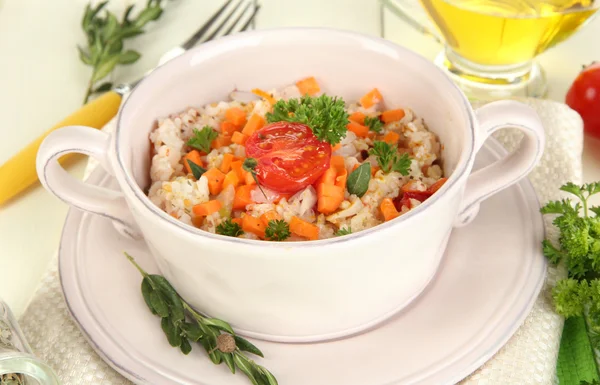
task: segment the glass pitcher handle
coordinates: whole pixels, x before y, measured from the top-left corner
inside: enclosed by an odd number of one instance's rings
[[[387,8],[395,15],[400,18],[416,30],[424,35],[432,38],[442,45],[445,41],[440,35],[435,26],[428,17],[419,0],[380,0],[383,7]]]

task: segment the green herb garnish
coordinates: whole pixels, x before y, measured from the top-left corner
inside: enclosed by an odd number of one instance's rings
[[[242,165],[243,170],[250,172],[254,180],[267,201],[269,199],[268,198],[266,194],[262,188],[261,184],[260,184],[256,174],[256,170],[255,170],[258,164],[258,161],[254,158],[249,158],[245,159]]]
[[[218,134],[212,127],[208,126],[204,126],[201,130],[193,129],[193,136],[187,141],[187,145],[205,153],[209,153],[212,141],[217,138]]]
[[[553,223],[560,231],[558,248],[548,240],[544,240],[542,244],[543,254],[554,264],[564,262],[568,270],[568,278],[558,281],[552,292],[556,310],[560,314],[566,317],[578,316],[583,314],[584,307],[588,309],[592,328],[600,332],[600,280],[596,277],[600,276],[600,214],[600,207],[588,207],[589,198],[594,195],[600,193],[600,183],[586,184],[580,187],[570,182],[559,188],[577,197],[579,201],[573,205],[571,199],[548,202],[541,210],[542,214],[558,214]]]
[[[337,236],[343,236],[352,234],[351,226],[346,228],[341,228],[336,231],[334,235]]]
[[[346,134],[348,121],[348,114],[345,109],[345,104],[343,99],[324,95],[317,97],[313,97],[306,95],[300,99],[280,100],[273,106],[273,113],[266,113],[266,120],[270,123],[281,121],[298,122],[305,124],[311,128],[316,137],[322,141],[328,142],[332,145],[338,144]]]
[[[368,116],[364,118],[364,125],[368,127],[370,131],[372,131],[378,134],[381,133],[384,124],[383,123],[379,118],[380,117],[370,117]]]
[[[199,180],[201,177],[207,170],[203,168],[189,159],[186,160],[191,170],[193,175],[196,180]]]
[[[408,175],[411,164],[411,160],[407,153],[399,155],[397,148],[383,141],[375,141],[373,147],[369,152],[369,154],[376,156],[378,164],[385,174],[391,171],[395,171],[405,176]]]
[[[254,385],[278,385],[277,380],[268,370],[247,357],[246,352],[263,357],[262,351],[248,341],[236,334],[228,323],[219,319],[205,317],[196,311],[183,300],[169,282],[162,275],[149,274],[141,268],[129,254],[124,253],[130,262],[136,267],[143,277],[141,289],[145,303],[153,314],[161,318],[161,327],[171,346],[177,347],[186,355],[192,351],[192,343],[199,343],[206,351],[212,362],[217,365],[224,362],[233,374],[238,368],[247,376]]]
[[[162,0],[148,0],[146,7],[134,18],[130,18],[134,5],[127,6],[120,22],[113,13],[108,11],[104,12],[104,16],[99,15],[109,2],[104,1],[93,7],[89,3],[86,7],[82,20],[82,28],[87,38],[87,47],[83,48],[78,46],[80,60],[94,69],[91,76],[84,100],[86,104],[92,94],[109,91],[114,84],[107,82],[98,85],[96,84],[109,75],[118,64],[131,64],[137,61],[141,55],[135,50],[124,51],[124,40],[144,33],[143,27],[149,22],[156,20],[161,16],[163,10],[161,6]]]
[[[348,177],[346,186],[349,193],[362,197],[366,193],[368,189],[371,176],[371,166],[369,162],[365,162],[353,171]]]
[[[230,218],[228,218],[216,227],[216,233],[222,235],[234,237],[238,237],[244,233],[241,227],[238,223],[233,222]]]
[[[270,220],[265,230],[265,239],[272,241],[282,241],[290,237],[290,231],[289,224],[283,220]]]

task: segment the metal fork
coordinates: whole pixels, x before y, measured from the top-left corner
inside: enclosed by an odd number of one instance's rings
[[[176,57],[182,54],[199,43],[213,40],[216,38],[247,30],[253,25],[256,16],[261,7],[256,0],[227,0],[210,18],[206,23],[199,28],[196,32],[180,45],[172,48],[164,53],[159,60],[159,66]],[[127,84],[122,84],[115,87],[114,91],[122,95],[135,87],[144,77]],[[152,70],[143,75],[147,76]]]
[[[51,132],[62,127],[76,125],[86,126],[99,129],[108,123],[118,112],[123,96],[137,85],[141,78],[131,83],[119,85],[112,90],[105,93],[96,99],[88,103],[57,124],[34,141],[0,167],[0,205],[12,198],[32,184],[37,181],[35,158],[42,140]],[[185,42],[163,54],[159,62],[161,64],[181,54],[197,44],[239,31],[245,31],[251,26],[260,7],[256,0],[227,0],[219,10]],[[63,162],[68,156],[61,158]]]

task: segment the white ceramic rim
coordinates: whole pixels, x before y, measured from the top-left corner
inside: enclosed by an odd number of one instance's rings
[[[448,376],[446,381],[438,384],[455,384],[468,376],[495,355],[508,341],[522,324],[534,305],[546,278],[547,261],[543,257],[544,271],[538,279],[528,299],[524,301],[523,295],[516,298],[526,303],[508,325],[504,329],[504,333],[486,348],[481,348],[482,343],[471,349],[471,353],[479,347],[482,351],[478,358],[463,366],[463,369]],[[85,339],[100,356],[106,362],[114,369],[122,375],[137,384],[154,385],[155,383],[119,363],[96,343],[89,332],[83,325],[74,310],[74,305],[69,302],[69,298],[65,291],[65,283],[63,273],[62,259],[65,252],[65,246],[72,247],[64,244],[70,220],[74,215],[79,217],[81,222],[84,213],[70,208],[63,230],[59,250],[59,278],[67,310],[81,331]],[[515,184],[512,188],[518,188],[522,190],[523,199],[531,198],[531,203],[536,209],[540,207],[539,199],[529,180],[525,178]],[[495,139],[490,138],[484,147],[488,147],[491,152],[498,157],[504,156],[508,153]],[[468,359],[469,353],[465,353],[458,359],[444,365],[429,376],[439,375],[443,372],[450,370],[452,365],[456,365],[458,361]],[[98,168],[90,177],[90,181],[97,179],[100,183],[110,176]],[[532,221],[533,226],[540,229],[544,239],[545,229],[541,216]],[[104,327],[98,324],[98,320],[94,318],[95,326],[100,328],[104,334],[108,333]],[[199,380],[198,385],[214,385]],[[394,385],[398,382],[390,382],[377,385]],[[530,207],[532,214],[539,211]],[[127,358],[134,359],[126,351]],[[419,380],[420,381],[427,381],[427,377]],[[176,381],[171,378],[164,378],[170,381]],[[120,344],[116,344],[120,349]],[[493,329],[497,331],[498,327]]]
[[[289,28],[276,28],[245,32],[230,36],[223,37],[203,44],[186,52],[171,61],[184,61],[193,55],[211,56],[211,51],[230,41],[236,41],[242,39],[255,39],[274,34],[297,33],[318,33],[337,34],[342,38],[359,39],[371,43],[382,44],[403,54],[421,62],[424,68],[438,73],[461,100],[465,114],[469,124],[469,134],[465,136],[469,142],[463,151],[455,169],[440,190],[424,203],[395,219],[344,237],[337,237],[319,240],[294,242],[292,247],[321,247],[328,244],[352,241],[362,237],[369,236],[372,232],[398,225],[418,215],[436,204],[447,191],[458,188],[457,183],[465,174],[469,166],[473,164],[476,153],[475,148],[475,133],[477,122],[474,111],[467,98],[457,85],[432,62],[412,51],[382,38],[365,35],[360,33],[329,28],[287,27]],[[137,91],[152,78],[155,72],[168,71],[169,61],[157,68],[137,85],[124,103],[117,116],[114,147],[119,168],[123,171],[128,190],[152,213],[159,219],[165,220],[190,234],[207,237],[223,242],[258,245],[277,248],[290,248],[290,242],[267,242],[260,240],[255,240],[229,237],[201,230],[175,219],[153,204],[136,182],[134,177],[126,167],[120,152],[120,143],[121,135],[124,131],[121,126],[121,119],[128,104]]]

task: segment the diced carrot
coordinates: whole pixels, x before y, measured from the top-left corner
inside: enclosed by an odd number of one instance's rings
[[[436,192],[444,185],[447,180],[447,178],[441,178],[429,187],[427,191],[432,194]]]
[[[217,138],[211,143],[211,147],[215,149],[218,149],[222,147],[228,146],[232,143],[231,138],[231,136],[221,134],[217,136]]]
[[[237,131],[233,133],[231,139],[232,142],[243,146],[245,143],[248,137],[248,136],[238,131]]]
[[[208,180],[209,190],[211,195],[216,195],[222,190],[224,178],[225,178],[225,174],[216,168],[211,168],[203,174]]]
[[[246,232],[252,233],[258,236],[259,238],[264,239],[265,237],[265,231],[266,225],[258,218],[254,217],[250,215],[245,215],[242,220],[242,229]]]
[[[381,119],[384,123],[388,123],[401,120],[405,115],[405,113],[403,109],[396,109],[394,110],[388,110],[383,112],[380,117]]]
[[[359,137],[366,138],[369,132],[369,128],[353,121],[350,121],[347,125],[347,129],[355,134]]]
[[[249,136],[261,128],[265,125],[265,121],[263,117],[257,114],[252,114],[252,115],[244,127],[242,131],[243,134]]]
[[[383,98],[381,94],[377,88],[374,88],[366,94],[360,99],[360,104],[365,108],[369,108],[382,101],[383,101]]]
[[[356,169],[362,164],[358,163],[353,166],[352,171],[356,170]],[[371,168],[372,170],[372,167]]]
[[[418,183],[416,182],[418,181],[413,180],[411,180],[401,187],[401,191],[404,192],[419,192],[422,191],[417,188]]]
[[[342,146],[341,143],[337,143],[336,145],[332,146],[332,152],[339,150]]]
[[[246,171],[244,170],[243,169],[243,161],[241,160],[236,160],[231,163],[231,170],[235,171],[240,181],[244,181],[245,179],[245,175]]]
[[[370,131],[367,133],[367,137],[371,139],[375,139],[375,138],[377,135],[377,133],[373,131]]]
[[[251,185],[242,185],[236,189],[234,198],[233,207],[236,210],[245,209],[247,205],[254,203],[251,197],[251,193],[255,186]]]
[[[323,173],[319,180],[319,183],[323,183],[331,185],[335,185],[336,171],[335,169],[330,167]]]
[[[349,118],[349,119],[362,125],[364,125],[364,120],[366,116],[364,113],[360,112],[356,112],[352,114],[351,114]]]
[[[242,218],[233,218],[230,220],[234,223],[239,224],[237,225],[242,226],[243,220]]]
[[[428,165],[423,165],[421,168],[421,172],[422,170],[423,175],[427,176],[428,169],[431,167]]]
[[[307,94],[311,96],[316,94],[320,91],[320,87],[318,83],[314,77],[309,77],[304,79],[303,79],[296,82],[296,86],[297,86],[302,96]]]
[[[399,213],[396,208],[391,198],[384,198],[381,203],[380,208],[381,211],[384,217],[385,221],[388,221],[393,219],[399,216]]]
[[[317,240],[319,235],[319,228],[315,225],[307,222],[295,216],[291,220],[289,224],[291,232],[296,235],[306,238],[310,240]]]
[[[237,128],[241,128],[245,125],[246,121],[246,112],[240,108],[237,107],[233,107],[226,110],[225,115],[225,120],[230,122],[236,126]]]
[[[232,170],[226,174],[224,179],[223,182],[222,189],[228,188],[227,187],[227,186],[232,185],[235,189],[240,183],[240,181],[236,172]]]
[[[256,88],[257,89],[252,89],[251,92],[258,96],[259,96],[263,98],[269,102],[269,104],[274,105],[276,102],[275,98],[269,93],[263,90]]]
[[[210,200],[210,201],[193,206],[193,213],[197,216],[207,216],[212,214],[220,210],[222,206],[221,202],[217,200]]]
[[[189,160],[201,167],[203,166],[203,163],[200,157],[200,153],[196,150],[192,150],[183,157],[183,164],[185,169],[188,174],[192,173],[191,167],[189,165],[187,161],[188,160]]]
[[[223,155],[223,159],[221,164],[220,169],[223,173],[226,173],[230,171],[231,167],[231,163],[235,160],[235,156],[233,154],[227,153]]]
[[[200,228],[202,225],[204,221],[205,217],[201,216],[193,216],[191,219],[192,223],[195,227]]]
[[[389,131],[384,135],[383,140],[383,141],[389,144],[396,144],[398,143],[400,139],[400,135],[398,133],[391,131]]]
[[[335,185],[340,187],[343,189],[345,188],[348,174],[345,165],[343,156],[332,156],[330,163],[330,168],[334,168],[336,175],[334,183]]]
[[[244,175],[244,181],[246,185],[255,185],[256,183],[252,174],[251,173],[244,170],[242,170]]]
[[[281,215],[274,210],[270,210],[261,215],[260,218],[265,225],[266,226],[268,226],[270,221],[273,220],[281,220],[283,219]]]
[[[371,166],[371,174],[373,177],[376,173],[376,172],[380,170],[380,167],[376,166]]]
[[[332,213],[339,208],[344,199],[344,187],[337,186],[332,184],[320,183],[317,186],[317,198],[318,196],[317,207],[318,211],[324,214],[328,214]]]
[[[232,122],[227,121],[223,121],[221,124],[221,133],[223,133],[225,135],[231,136],[235,132],[239,129],[239,128],[235,126]]]

